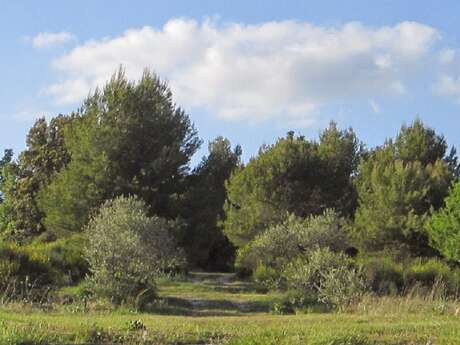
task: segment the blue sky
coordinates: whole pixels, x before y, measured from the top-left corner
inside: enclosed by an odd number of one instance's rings
[[[460,1],[381,1],[377,2],[363,1],[217,1],[88,1],[14,1],[0,0],[0,71],[3,85],[0,89],[0,149],[12,147],[17,153],[25,147],[25,134],[38,116],[50,116],[75,110],[89,90],[101,84],[119,64],[125,65],[129,78],[136,79],[144,67],[149,67],[169,81],[177,101],[190,115],[205,142],[221,134],[242,145],[245,159],[256,153],[262,143],[271,143],[291,129],[310,137],[317,137],[319,131],[332,119],[344,127],[352,126],[363,141],[372,146],[382,143],[386,137],[394,136],[403,122],[410,122],[417,116],[446,136],[451,145],[460,146],[459,130],[460,126],[460,26],[458,22]],[[198,156],[205,154],[205,146]]]

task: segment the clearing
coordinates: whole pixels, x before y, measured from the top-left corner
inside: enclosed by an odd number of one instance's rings
[[[94,305],[86,309],[74,304],[56,307],[46,311],[26,305],[17,304],[0,306],[0,344],[20,344],[37,345],[70,343],[129,344],[211,344],[292,345],[297,344],[334,345],[460,345],[460,317],[455,315],[456,304],[448,301],[415,298],[367,298],[350,313],[307,313],[299,315],[270,315],[271,305],[281,298],[281,294],[258,292],[251,282],[239,280],[232,274],[204,273],[194,273],[185,279],[178,281],[161,281],[159,285],[161,300],[157,305],[154,313],[139,313],[122,308],[114,310],[104,305]]]

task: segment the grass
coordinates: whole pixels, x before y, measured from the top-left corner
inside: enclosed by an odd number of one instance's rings
[[[61,307],[48,311],[39,310],[28,306],[9,304],[0,308],[0,344],[52,344],[71,343],[168,344],[288,345],[306,344],[319,345],[460,345],[460,318],[454,314],[457,306],[454,302],[413,296],[406,298],[367,298],[347,313],[317,313],[298,315],[276,316],[269,313],[270,304],[280,298],[280,294],[264,294],[257,292],[249,282],[236,280],[230,275],[195,274],[181,281],[162,281],[159,285],[160,294],[164,302],[154,313],[138,313],[122,308],[115,310],[70,311]]]

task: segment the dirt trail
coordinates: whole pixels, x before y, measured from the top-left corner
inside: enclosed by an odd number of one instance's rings
[[[266,295],[258,293],[251,282],[239,280],[235,274],[231,273],[223,273],[191,272],[184,283],[178,282],[176,286],[168,290],[166,297],[169,303],[180,307],[189,314],[194,316],[201,315],[205,316],[218,315],[239,315],[247,313],[261,312],[265,312],[269,310],[270,302]]]

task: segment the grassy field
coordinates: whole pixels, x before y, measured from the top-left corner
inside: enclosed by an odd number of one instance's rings
[[[411,297],[403,298],[367,298],[348,313],[311,313],[279,316],[270,314],[270,305],[282,297],[278,294],[265,294],[257,292],[251,283],[237,280],[230,274],[195,274],[182,281],[162,281],[159,286],[161,299],[154,314],[137,313],[123,308],[116,310],[95,306],[85,310],[72,304],[45,311],[19,304],[7,305],[0,308],[0,344],[29,344],[94,343],[144,344],[256,344],[267,345],[271,344],[364,345],[374,344],[449,345],[460,344],[460,317],[455,315],[457,306],[454,302],[436,299]]]

